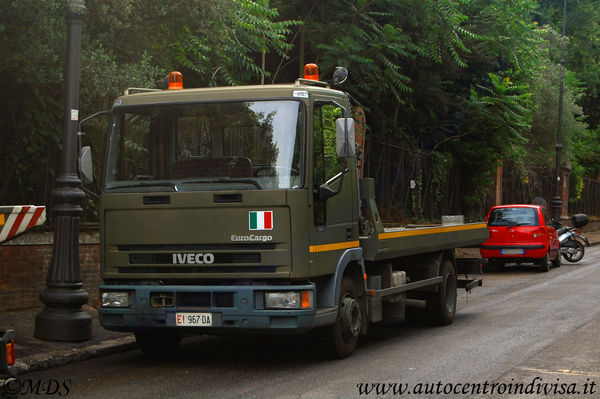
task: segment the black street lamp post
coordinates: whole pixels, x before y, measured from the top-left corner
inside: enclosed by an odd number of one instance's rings
[[[41,339],[59,341],[83,341],[91,338],[91,315],[80,307],[89,300],[88,293],[82,289],[82,282],[79,259],[79,218],[83,209],[77,204],[85,198],[85,194],[80,188],[81,182],[77,174],[76,164],[77,158],[77,137],[80,67],[81,36],[83,19],[87,11],[83,0],[67,0],[67,42],[66,93],[63,136],[63,145],[61,169],[56,181],[57,187],[52,193],[54,204],[53,210],[54,226],[54,246],[46,280],[47,287],[40,295],[40,300],[47,306],[35,318],[35,336]]]
[[[555,190],[555,195],[552,201],[552,217],[554,221],[559,222],[562,214],[562,206],[560,186],[561,184],[561,162],[562,140],[562,127],[563,105],[564,80],[565,68],[565,46],[564,39],[566,35],[566,22],[567,0],[563,0],[563,18],[562,37],[563,39],[560,64],[561,62],[561,70],[559,94],[558,123],[558,128],[556,150],[556,167]]]

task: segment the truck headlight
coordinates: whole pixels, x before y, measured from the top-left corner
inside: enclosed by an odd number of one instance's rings
[[[102,307],[120,308],[124,308],[129,307],[129,292],[112,292],[102,292]]]
[[[270,309],[311,309],[313,306],[313,295],[312,291],[286,291],[284,292],[269,292],[265,293],[265,308]]]

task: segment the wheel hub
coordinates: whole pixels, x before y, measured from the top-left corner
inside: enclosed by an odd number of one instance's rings
[[[354,337],[358,336],[360,331],[361,325],[362,316],[359,303],[355,298],[349,297],[348,296],[343,299],[341,306],[341,313],[342,331],[345,337]]]

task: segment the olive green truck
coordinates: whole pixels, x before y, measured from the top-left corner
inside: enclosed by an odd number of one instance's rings
[[[148,353],[175,349],[182,334],[216,334],[229,333],[288,334],[317,329],[324,334],[333,354],[344,358],[355,349],[359,336],[366,334],[368,323],[404,318],[410,311],[421,312],[434,324],[450,324],[454,319],[458,288],[470,289],[482,280],[458,280],[455,248],[478,245],[489,237],[486,223],[385,228],[376,208],[373,179],[359,178],[359,146],[349,96],[322,82],[299,78],[294,84],[191,89],[129,90],[114,102],[106,144],[99,206],[101,250],[100,320],[105,329],[134,332],[139,345]],[[172,72],[170,86],[181,83],[181,76]],[[83,175],[89,174],[89,161],[81,160]]]

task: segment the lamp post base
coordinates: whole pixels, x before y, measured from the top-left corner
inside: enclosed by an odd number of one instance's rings
[[[89,340],[92,336],[92,319],[90,314],[82,309],[60,308],[45,308],[35,317],[35,329],[34,336],[39,339],[51,341],[68,341],[73,342]]]
[[[87,298],[87,293],[83,290],[58,290],[46,289],[40,296],[50,295],[51,296],[62,297],[61,306],[56,306],[56,302],[47,307],[35,316],[35,330],[34,337],[48,341],[85,341],[92,338],[92,316],[87,312],[79,307],[82,298]]]

